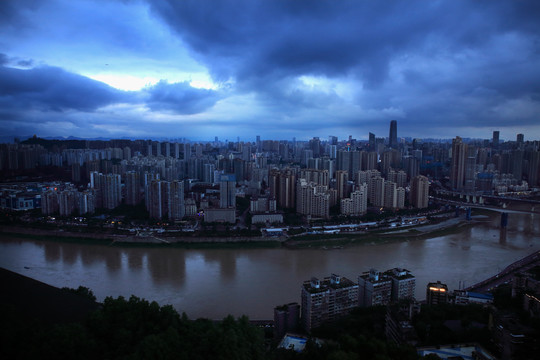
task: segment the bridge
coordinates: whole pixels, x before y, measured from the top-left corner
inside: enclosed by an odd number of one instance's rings
[[[433,197],[433,200],[435,200],[439,203],[443,203],[456,206],[484,209],[499,212],[515,213],[532,214],[540,214],[540,206],[537,210],[535,206],[532,206],[531,210],[527,210],[506,208],[499,207],[491,205],[486,205],[477,203],[469,202],[465,202],[448,199],[443,198]]]
[[[540,251],[537,251],[513,263],[496,275],[484,280],[463,290],[474,292],[487,292],[496,287],[504,283],[510,282],[516,273],[525,271],[540,265]]]

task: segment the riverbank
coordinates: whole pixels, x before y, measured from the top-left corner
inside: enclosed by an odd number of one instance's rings
[[[268,240],[267,238],[251,238],[247,237],[215,238],[177,238],[172,241],[165,242],[150,238],[144,238],[110,237],[94,236],[96,237],[80,236],[76,233],[62,232],[50,232],[21,230],[21,228],[2,228],[0,231],[0,238],[7,237],[45,241],[93,245],[104,245],[114,247],[157,247],[155,248],[166,247],[192,249],[204,249],[213,248],[217,249],[226,248],[272,248],[281,247],[281,244],[285,239]]]
[[[77,243],[96,244],[126,247],[159,247],[163,246],[189,248],[229,248],[241,247],[270,248],[284,246],[290,248],[307,248],[311,247],[322,248],[339,248],[350,245],[373,245],[395,241],[411,240],[442,236],[462,230],[481,220],[475,219],[468,221],[461,218],[446,218],[436,223],[358,232],[331,234],[308,234],[291,237],[283,236],[276,237],[248,236],[211,237],[205,236],[162,236],[158,234],[148,234],[144,236],[117,234],[66,231],[62,229],[42,229],[18,226],[0,226],[0,235],[4,235],[30,239]]]
[[[402,228],[397,228],[359,232],[350,233],[330,234],[301,235],[287,241],[283,244],[291,248],[311,248],[336,249],[351,245],[374,245],[392,242],[414,240],[442,236],[462,231],[478,222],[478,220],[467,221],[462,218],[450,218],[434,224],[419,225]]]

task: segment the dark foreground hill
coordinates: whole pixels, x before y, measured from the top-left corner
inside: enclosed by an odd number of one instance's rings
[[[99,308],[99,304],[87,297],[84,297],[72,292],[57,288],[2,268],[0,268],[0,283],[2,287],[0,298],[0,306],[4,309],[10,309],[24,318],[20,320],[30,321],[35,320],[50,324],[77,322],[83,321],[89,314]]]

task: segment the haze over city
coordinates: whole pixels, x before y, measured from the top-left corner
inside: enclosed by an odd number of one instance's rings
[[[525,140],[540,139],[540,67],[539,30],[540,6],[534,1],[445,2],[403,1],[367,2],[341,1],[94,1],[23,1],[0,1],[0,132],[4,135],[23,136],[36,134],[41,137],[49,136],[211,139],[253,140],[257,134],[266,139],[306,139],[331,135],[367,140],[368,132],[387,137],[389,120],[399,120],[399,136],[418,138],[451,138],[455,136],[489,138],[493,130],[500,130],[501,139],[514,140],[517,133],[525,134]]]

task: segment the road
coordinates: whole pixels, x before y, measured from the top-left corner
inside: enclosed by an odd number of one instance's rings
[[[492,289],[504,283],[510,282],[516,273],[525,271],[540,265],[540,251],[536,251],[536,252],[511,264],[498,274],[481,282],[471,286],[465,289],[466,291],[479,292],[481,293],[488,292]]]

